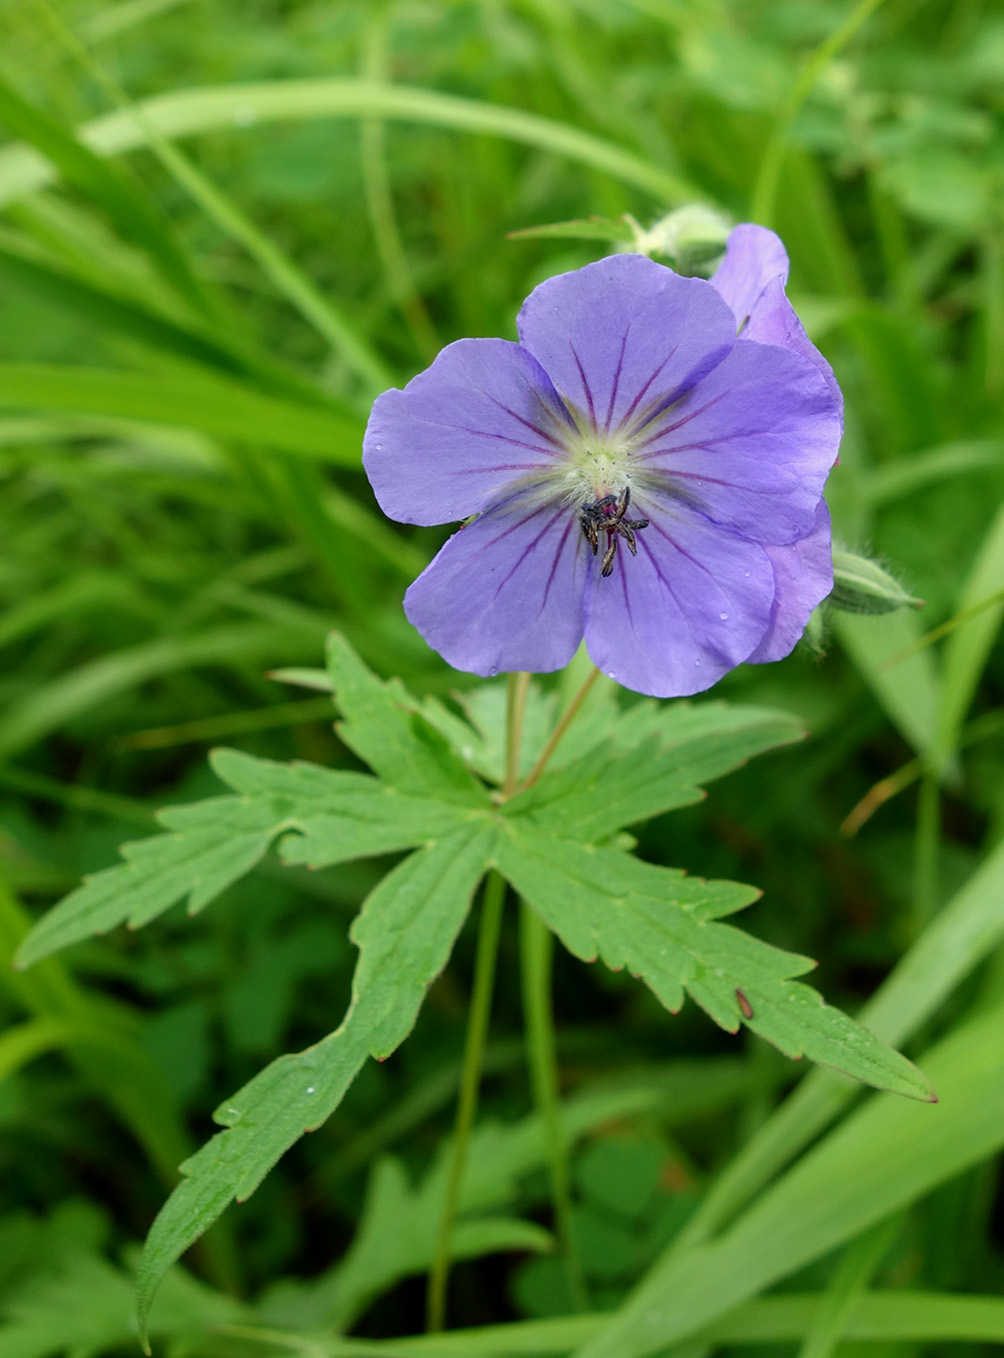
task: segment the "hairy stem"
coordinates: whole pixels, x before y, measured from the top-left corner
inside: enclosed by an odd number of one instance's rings
[[[562,714],[544,748],[530,773],[522,785],[524,789],[533,785],[540,777],[558,745],[580,710],[593,685],[601,673],[597,667],[593,668]]]
[[[450,1242],[466,1160],[471,1131],[476,1113],[482,1063],[489,1021],[506,882],[494,870],[487,879],[482,902],[473,985],[462,1069],[456,1121],[445,1196],[427,1292],[427,1331],[434,1334],[444,1328],[447,1283],[450,1261]]]
[[[566,1140],[560,1118],[558,1071],[551,999],[553,938],[547,926],[525,901],[520,902],[520,953],[527,1059],[535,1102],[544,1127],[557,1232],[561,1244],[570,1296],[575,1310],[584,1311],[590,1308],[573,1229]]]
[[[525,707],[531,675],[522,672],[509,675],[507,697],[507,720],[505,772],[502,792],[505,797],[511,796],[516,789],[518,782],[519,759],[521,747]]]
[[[487,879],[483,897],[472,991],[453,1143],[447,1185],[427,1293],[427,1329],[432,1334],[443,1329],[445,1318],[446,1292],[450,1261],[450,1242],[465,1166],[470,1135],[476,1113],[479,1088],[492,999],[505,890],[505,880],[495,871]],[[525,708],[530,679],[528,673],[513,673],[508,678],[506,725],[504,796],[511,796],[516,787]]]

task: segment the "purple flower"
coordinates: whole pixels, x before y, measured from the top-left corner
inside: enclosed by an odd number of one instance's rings
[[[364,441],[364,466],[383,511],[399,521],[430,525],[478,516],[455,533],[405,594],[405,613],[430,644],[454,667],[484,675],[516,670],[551,671],[566,665],[583,639],[594,663],[627,687],[653,696],[679,696],[706,689],[738,663],[779,660],[794,647],[813,609],[832,587],[829,517],[821,494],[842,433],[841,402],[830,368],[808,339],[784,294],[788,260],[776,235],[753,225],[733,230],[723,262],[711,281],[685,278],[641,255],[616,255],[544,282],[526,300],[518,318],[519,343],[474,338],[451,344],[402,391],[385,392],[374,405]]]

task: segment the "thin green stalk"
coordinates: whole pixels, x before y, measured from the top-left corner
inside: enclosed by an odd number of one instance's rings
[[[939,902],[938,873],[938,857],[940,818],[940,791],[937,770],[928,767],[925,772],[920,785],[918,802],[914,865],[913,900],[914,907],[913,936],[918,937],[936,913]]]
[[[903,1223],[900,1213],[873,1226],[848,1245],[827,1289],[821,1294],[818,1306],[798,1354],[798,1358],[832,1358],[841,1345],[855,1310]]]
[[[518,782],[518,774],[525,705],[531,677],[529,673],[523,672],[509,675],[507,699],[506,759],[503,790],[503,795],[508,798],[515,792]]]
[[[589,1301],[574,1235],[568,1169],[567,1144],[561,1123],[559,1104],[559,1078],[551,997],[553,938],[547,926],[523,900],[520,904],[520,953],[527,1061],[535,1103],[544,1125],[556,1225],[563,1252],[570,1297],[577,1312],[589,1310]],[[538,779],[584,702],[601,671],[594,666],[561,716],[523,787],[529,787]],[[518,750],[516,756],[507,759],[507,794],[516,789]],[[510,687],[510,702],[520,690]]]
[[[376,118],[364,118],[361,123],[362,165],[366,201],[376,247],[383,267],[389,289],[410,331],[418,351],[427,362],[433,359],[441,346],[433,324],[413,281],[397,222],[387,166],[384,122]],[[385,35],[387,20],[386,10],[378,13],[368,27],[364,52],[363,75],[369,79],[379,81],[385,77],[386,57]]]
[[[545,922],[522,900],[520,906],[520,956],[527,1059],[535,1102],[544,1126],[557,1231],[561,1244],[569,1292],[575,1312],[589,1310],[589,1301],[574,1233],[568,1167],[567,1142],[560,1118],[558,1070],[551,998],[553,937]]]
[[[770,226],[774,214],[778,185],[791,129],[805,101],[828,64],[855,35],[883,0],[861,0],[846,20],[814,51],[806,62],[783,104],[776,124],[765,149],[752,199],[751,220]]]
[[[482,1062],[488,1028],[505,891],[505,880],[494,870],[487,879],[482,904],[472,993],[462,1070],[457,1114],[445,1196],[427,1292],[427,1331],[434,1334],[444,1329],[446,1292],[450,1260],[450,1242],[465,1166],[470,1135],[476,1112]]]
[[[450,1258],[450,1242],[465,1166],[470,1135],[475,1115],[491,1006],[505,889],[504,879],[494,870],[487,879],[483,899],[467,1032],[461,1075],[457,1114],[446,1190],[434,1257],[427,1288],[427,1331],[435,1334],[443,1329]],[[506,726],[506,754],[504,796],[511,796],[516,787],[525,706],[530,680],[528,673],[512,673],[508,678]]]
[[[540,777],[558,745],[581,708],[593,685],[601,673],[599,669],[594,667],[568,705],[558,722],[533,768],[522,785],[524,789],[533,785]]]
[[[157,127],[98,62],[46,0],[34,0],[57,37],[103,89],[112,104],[135,120],[147,144],[168,172],[219,229],[243,246],[276,288],[343,360],[363,385],[369,398],[393,384],[394,376],[350,320],[338,308],[331,298],[324,295],[300,267],[256,227],[250,218],[179,150]]]

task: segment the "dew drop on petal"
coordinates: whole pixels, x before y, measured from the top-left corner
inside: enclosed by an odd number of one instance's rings
[[[610,679],[615,680],[617,677],[615,671],[608,671],[607,674]]]
[[[695,659],[694,663],[696,667],[700,667],[701,665],[701,660],[699,659]]]
[[[719,613],[720,620],[724,621],[728,620],[728,614],[724,612]]]
[[[489,670],[489,677],[495,677],[498,673],[498,668],[493,666]]]
[[[750,577],[750,573],[751,572],[748,571],[744,572],[745,579]]]

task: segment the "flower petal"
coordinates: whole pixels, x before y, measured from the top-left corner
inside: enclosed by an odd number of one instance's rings
[[[570,429],[570,419],[538,362],[518,344],[497,339],[466,339],[447,346],[427,369],[413,379],[404,390],[385,391],[375,402],[364,438],[363,464],[382,510],[397,521],[430,525],[456,520],[480,511],[497,498],[501,489],[515,482],[538,479],[566,456],[560,437]]]
[[[539,360],[563,398],[601,433],[614,431],[626,419],[633,424],[675,400],[720,363],[735,344],[735,325],[731,313],[707,281],[683,277],[643,256],[624,254],[612,256],[541,283],[524,303],[517,322],[521,343]]]
[[[633,484],[641,488],[652,484],[654,472],[666,476],[678,495],[711,520],[757,542],[779,544],[793,542],[810,532],[825,480],[837,454],[842,422],[830,391],[816,369],[800,356],[769,346],[750,342],[737,344],[729,356],[657,422],[635,454]]]
[[[682,696],[705,690],[750,654],[760,641],[770,621],[774,589],[773,573],[764,548],[702,519],[685,507],[640,497],[632,502],[632,511],[650,516],[649,526],[637,533],[637,557],[631,557],[620,543],[611,576],[605,580],[594,567],[585,597],[585,641],[594,663],[626,687],[656,697]]]
[[[821,500],[817,508],[814,529],[798,542],[784,546],[764,546],[765,551],[772,565],[775,582],[775,595],[770,624],[761,642],[748,658],[748,663],[765,663],[778,660],[789,654],[801,637],[813,610],[833,589],[833,575],[830,518],[826,502]]]
[[[752,316],[757,299],[772,280],[779,279],[783,289],[788,279],[789,259],[780,238],[771,230],[752,224],[739,224],[729,235],[724,258],[710,280],[711,286],[716,289],[734,313],[737,330],[742,332]]]
[[[544,672],[561,668],[570,660],[582,638],[582,596],[586,578],[588,548],[573,511],[567,506],[522,492],[487,510],[481,517],[454,534],[405,594],[405,613],[427,642],[456,668],[484,675],[517,670]]]
[[[785,348],[806,358],[814,364],[825,380],[842,418],[843,410],[843,398],[830,365],[812,342],[786,296],[782,280],[775,279],[768,283],[756,301],[748,323],[738,338]]]
[[[823,375],[842,413],[843,400],[830,365],[810,339],[785,294],[789,270],[789,260],[783,244],[774,232],[752,224],[741,224],[730,233],[724,259],[710,281],[734,312],[740,339],[775,345],[789,349],[809,359]]]

